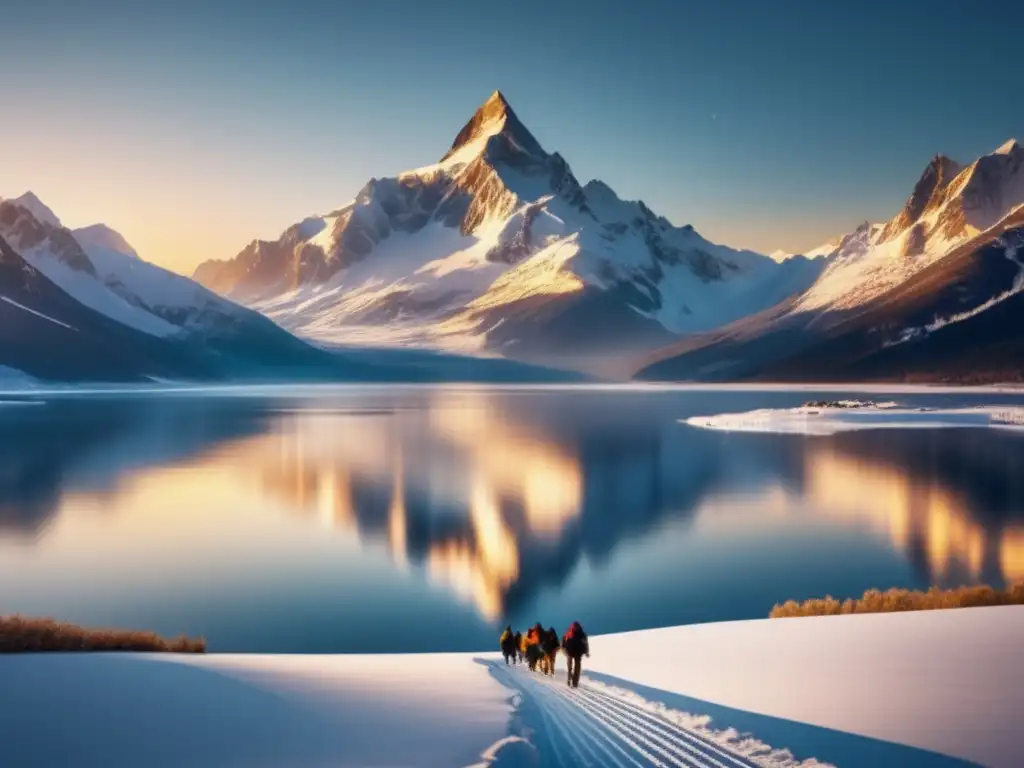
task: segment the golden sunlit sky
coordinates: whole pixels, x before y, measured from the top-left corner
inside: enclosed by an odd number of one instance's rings
[[[36,0],[5,9],[0,35],[0,63],[5,73],[4,120],[0,122],[0,196],[13,197],[30,188],[72,228],[102,221],[120,231],[144,258],[186,273],[207,258],[230,258],[255,237],[272,238],[296,220],[343,205],[369,180],[438,160],[478,104],[499,88],[547,150],[562,153],[581,182],[600,177],[625,198],[640,199],[678,225],[689,223],[714,241],[766,251],[804,251],[869,219],[888,219],[907,196],[928,159],[938,151],[966,161],[997,147],[1024,126],[1024,102],[1014,98],[1019,62],[1012,46],[992,45],[990,19],[1009,25],[1024,12],[1011,2],[935,3],[926,14],[911,0],[842,4],[724,2],[695,6],[654,1],[635,8],[612,2],[523,3],[515,14],[460,0],[439,6],[396,0],[365,4],[314,1],[238,8],[221,0],[166,2]]]

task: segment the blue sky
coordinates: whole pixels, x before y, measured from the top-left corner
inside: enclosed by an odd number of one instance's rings
[[[145,257],[186,272],[204,258],[231,256],[253,237],[272,237],[301,217],[345,203],[368,180],[437,160],[478,104],[499,88],[544,146],[565,156],[581,182],[600,177],[624,197],[640,199],[678,224],[690,223],[713,240],[765,251],[807,249],[866,220],[894,215],[930,157],[939,151],[965,162],[1024,132],[1024,100],[1020,99],[1022,60],[1015,35],[1024,19],[1024,4],[992,1],[864,2],[586,2],[332,2],[250,3],[89,0],[34,0],[4,9],[0,38],[4,112],[0,125],[0,195],[13,196],[31,187],[72,227],[102,220],[121,230]]]

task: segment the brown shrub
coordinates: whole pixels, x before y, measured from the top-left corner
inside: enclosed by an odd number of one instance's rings
[[[58,622],[48,618],[29,618],[16,616],[0,617],[0,653],[59,651],[127,651],[201,653],[206,652],[206,641],[202,638],[194,639],[183,636],[170,640],[165,639],[151,632],[107,629],[88,629],[73,624]]]
[[[788,618],[792,617],[912,611],[1007,605],[1024,605],[1024,582],[999,591],[989,586],[974,586],[945,590],[933,586],[926,592],[894,588],[884,592],[874,589],[866,590],[860,599],[846,599],[842,603],[830,596],[820,599],[811,599],[801,603],[792,600],[774,606],[769,618]]]

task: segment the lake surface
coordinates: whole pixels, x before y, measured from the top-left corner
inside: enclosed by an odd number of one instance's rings
[[[593,633],[766,616],[775,602],[823,595],[854,596],[871,587],[1002,583],[1024,577],[1024,433],[993,430],[871,430],[824,437],[713,432],[679,423],[688,416],[790,406],[839,393],[631,388],[304,387],[163,394],[39,395],[44,405],[0,405],[0,614],[17,612],[82,622],[206,636],[215,651],[318,652],[476,650],[495,646],[498,626],[543,622],[561,629],[577,618]],[[1021,394],[919,394],[884,396],[912,406],[1024,405]]]

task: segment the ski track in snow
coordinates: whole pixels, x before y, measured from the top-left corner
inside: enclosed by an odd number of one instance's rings
[[[519,708],[524,717],[530,710],[536,709],[535,721],[524,723],[533,730],[532,738],[541,765],[553,768],[571,768],[575,766],[606,766],[618,768],[665,768],[681,766],[687,768],[794,768],[827,765],[814,760],[801,762],[784,750],[776,750],[730,730],[715,732],[705,727],[707,719],[669,710],[631,693],[582,678],[579,689],[571,689],[566,685],[564,667],[552,677],[529,672],[524,665],[507,667],[501,662],[487,662],[494,677],[505,686],[518,692]],[[505,765],[499,758],[495,764]]]

